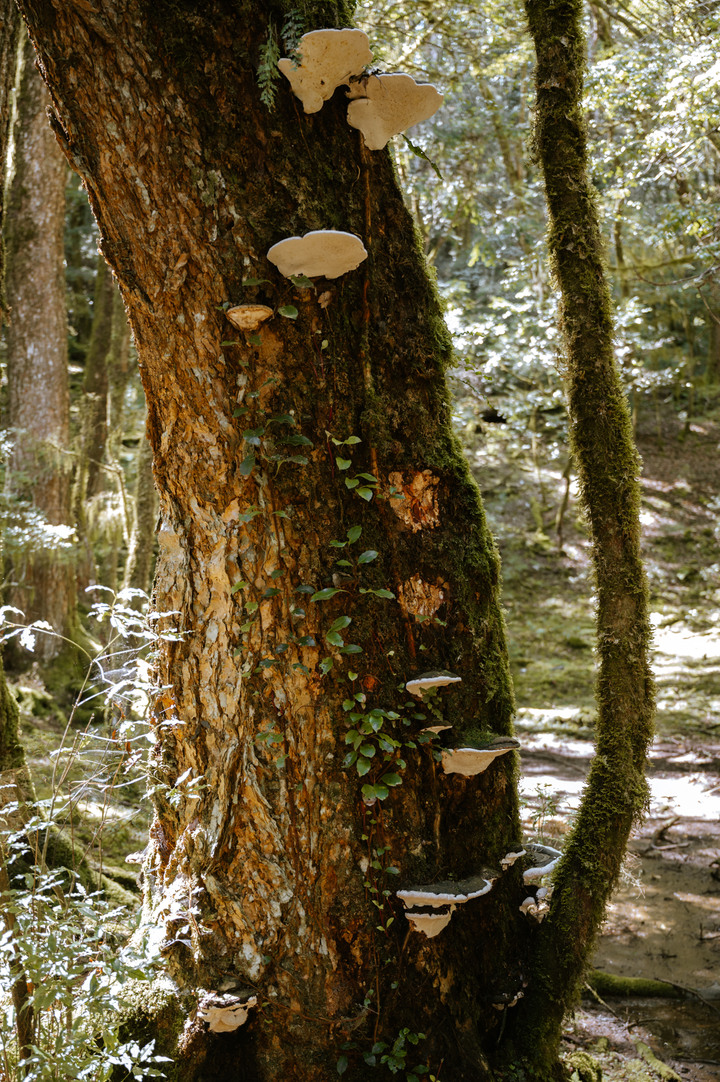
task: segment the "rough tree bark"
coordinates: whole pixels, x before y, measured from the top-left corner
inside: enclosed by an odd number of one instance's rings
[[[650,632],[646,581],[640,553],[640,465],[633,439],[628,407],[614,357],[611,301],[593,188],[588,178],[585,122],[582,103],[585,43],[581,0],[526,0],[526,9],[537,55],[535,142],[544,177],[549,218],[549,251],[561,298],[561,320],[572,445],[591,533],[597,592],[597,636],[599,661],[596,692],[598,710],[596,751],[580,810],[557,873],[550,913],[535,941],[532,958],[533,981],[510,1026],[532,1061],[541,1063],[548,1078],[552,1076],[562,1020],[575,995],[612,891],[618,879],[631,827],[646,805],[645,759],[652,734],[654,692],[649,663]]]
[[[17,102],[14,167],[9,193],[5,234],[7,249],[7,298],[10,311],[7,338],[8,360],[8,425],[14,442],[8,467],[8,490],[40,516],[41,524],[27,529],[27,539],[12,555],[12,602],[25,613],[26,621],[45,620],[60,634],[70,634],[75,612],[75,585],[68,535],[53,533],[53,527],[70,527],[69,409],[63,239],[66,163],[45,117],[50,98],[36,69],[33,48],[25,38]],[[36,654],[46,660],[60,653],[63,641],[49,635],[39,635]]]
[[[505,754],[474,779],[446,774],[418,731],[440,721],[404,690],[408,677],[426,669],[451,669],[463,682],[437,693],[438,713],[454,727],[438,739],[467,744],[511,733],[512,700],[497,592],[498,564],[478,495],[452,432],[443,371],[450,355],[448,335],[386,152],[369,153],[346,123],[344,93],[307,117],[283,84],[273,113],[261,107],[256,71],[290,5],[222,0],[98,0],[69,3],[21,0],[53,96],[57,137],[85,182],[100,226],[103,251],[120,282],[138,347],[162,518],[156,604],[183,636],[162,646],[153,766],[156,810],[147,865],[146,927],[154,929],[178,985],[216,996],[222,989],[252,989],[260,1004],[243,1028],[217,1038],[193,1015],[174,1049],[179,1078],[312,1081],[333,1078],[339,1056],[348,1057],[347,1078],[366,1079],[375,1041],[391,1043],[402,1029],[427,1035],[407,1057],[456,1082],[489,1078],[504,1016],[493,1007],[532,985],[530,927],[517,910],[524,895],[520,862],[499,875],[501,858],[520,843],[512,758]],[[265,255],[274,241],[317,228],[342,228],[362,237],[370,257],[357,271],[309,289],[280,277]],[[490,868],[491,891],[459,908],[448,927],[434,940],[408,930],[396,889],[479,875]],[[270,305],[275,316],[253,334],[233,331],[222,306],[239,301]],[[306,27],[348,25],[347,4],[307,2]],[[586,881],[582,881],[577,919],[585,932]],[[361,760],[344,759],[360,730]]]
[[[405,745],[423,724],[403,685],[418,669],[449,668],[464,680],[444,698],[457,738],[510,733],[512,705],[497,592],[498,564],[476,490],[452,433],[443,369],[449,358],[448,338],[386,153],[364,153],[346,120],[343,95],[309,118],[283,85],[274,114],[261,107],[255,69],[270,26],[283,20],[283,5],[116,2],[58,6],[32,0],[23,6],[53,96],[58,136],[85,182],[101,229],[103,251],[120,281],[138,347],[163,520],[156,587],[158,608],[174,612],[185,637],[164,648],[158,680],[171,688],[158,703],[154,772],[159,789],[148,868],[148,917],[162,932],[176,979],[214,990],[230,979],[257,990],[266,1007],[231,1038],[234,1078],[328,1079],[346,1042],[350,1077],[363,1077],[361,1052],[405,1026],[428,1033],[418,1057],[468,1080],[483,1072],[483,1042],[500,1024],[492,996],[521,983],[520,869],[506,873],[435,941],[410,934],[394,890],[412,883],[467,877],[493,866],[520,841],[511,755],[474,780],[442,775],[428,747]],[[360,234],[371,252],[365,269],[305,291],[279,276],[264,254],[280,238],[326,226]],[[383,767],[380,745],[365,778],[343,767],[350,713],[373,709],[399,749]],[[228,299],[296,306],[297,319],[276,317],[254,336],[238,335],[219,308]],[[199,1022],[186,1038],[184,1076],[204,1057],[208,1039]],[[308,27],[344,22],[348,12],[331,4],[307,4]],[[361,787],[398,773],[403,777],[383,803],[363,804]],[[364,488],[367,501],[344,484],[364,472],[378,479]],[[364,531],[356,544],[336,548],[357,525]],[[341,635],[329,629],[343,615],[353,620]],[[322,589],[342,591],[324,602],[309,599]],[[380,553],[374,561],[357,564],[362,551]],[[342,653],[340,638],[363,653]],[[175,784],[188,771],[198,785]],[[392,485],[406,498],[388,499]]]

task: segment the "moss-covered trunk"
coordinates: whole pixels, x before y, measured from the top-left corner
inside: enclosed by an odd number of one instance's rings
[[[84,178],[102,233],[103,251],[121,284],[139,353],[162,517],[156,590],[162,628],[176,626],[182,636],[162,646],[153,772],[158,792],[147,874],[147,914],[178,981],[208,990],[251,989],[260,1003],[244,1028],[220,1040],[197,1019],[183,1037],[182,1078],[207,1077],[224,1062],[224,1078],[316,1080],[333,1078],[338,1058],[348,1057],[347,1078],[365,1079],[374,1041],[393,1042],[402,1027],[427,1035],[406,1057],[457,1080],[481,1078],[502,1017],[491,1003],[519,988],[526,940],[519,866],[500,875],[500,859],[520,842],[511,754],[474,778],[446,774],[418,733],[434,720],[403,687],[410,676],[429,669],[450,669],[464,681],[436,694],[457,742],[510,733],[512,708],[498,591],[498,562],[475,487],[454,437],[443,372],[451,354],[448,335],[386,152],[366,153],[346,122],[343,92],[310,117],[282,84],[274,113],[261,106],[256,70],[270,30],[285,17],[281,4],[128,0],[56,5],[27,0],[22,5],[42,57],[56,112],[55,128],[71,162]],[[362,237],[370,256],[358,271],[306,290],[281,277],[265,257],[273,242],[318,228],[345,229]],[[395,890],[413,884],[476,876],[486,867],[497,877],[490,892],[463,906],[436,939],[410,931]],[[238,333],[223,312],[225,302],[268,304],[275,316],[254,333]],[[341,5],[307,3],[307,28],[345,19]],[[345,756],[358,729],[363,736],[360,760],[346,765]]]
[[[581,807],[557,875],[550,913],[537,936],[532,963],[533,980],[516,1014],[516,1035],[528,1058],[550,1075],[565,1011],[573,1001],[610,896],[618,878],[631,826],[643,809],[647,794],[644,772],[646,753],[651,736],[654,699],[648,659],[649,631],[646,584],[639,547],[639,460],[633,442],[628,408],[614,360],[611,305],[593,191],[587,176],[586,130],[582,107],[584,44],[581,0],[527,0],[526,8],[537,55],[535,141],[544,176],[549,217],[549,246],[552,265],[561,296],[561,317],[572,442],[585,507],[591,528],[597,594],[598,675],[597,680],[597,748]]]

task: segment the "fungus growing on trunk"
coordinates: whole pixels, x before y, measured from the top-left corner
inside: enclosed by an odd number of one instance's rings
[[[334,279],[358,267],[368,254],[361,239],[354,234],[335,230],[314,230],[301,237],[290,237],[278,242],[269,249],[267,257],[285,277],[301,275]]]
[[[410,922],[414,930],[423,932],[427,938],[432,938],[439,934],[450,922],[452,915],[452,908],[448,906],[431,912],[409,910],[405,912],[406,919]]]
[[[549,846],[536,843],[527,843],[525,847],[527,855],[532,862],[532,866],[524,871],[523,878],[525,883],[539,882],[545,876],[553,872],[563,853]]]
[[[431,689],[453,683],[461,682],[461,678],[454,674],[446,670],[427,672],[411,679],[405,685],[408,692],[417,697],[422,698],[424,692]]]
[[[255,304],[245,304],[228,308],[225,314],[230,322],[239,330],[252,332],[258,329],[262,323],[273,316],[273,309],[265,305]]]
[[[498,738],[484,746],[478,747],[460,747],[452,749],[442,749],[442,769],[447,774],[455,773],[465,776],[473,776],[485,771],[492,761],[499,756],[516,749],[520,746],[519,742],[512,738]]]
[[[384,148],[391,137],[431,117],[440,107],[444,99],[432,84],[418,84],[411,76],[404,74],[383,74],[354,81],[348,94],[351,99],[348,109],[347,119],[351,126],[361,131],[367,150],[377,150]]]
[[[405,916],[415,929],[423,932],[429,937],[436,935],[448,924],[456,907],[481,896],[489,892],[496,876],[487,871],[488,879],[484,873],[462,881],[446,881],[428,885],[410,887],[396,892],[397,897],[401,900],[406,908]],[[420,920],[426,917],[431,920]]]
[[[541,923],[549,911],[549,905],[545,901],[528,896],[523,902],[519,908],[527,917]]]
[[[520,851],[507,853],[505,857],[502,858],[501,863],[502,870],[505,871],[515,863],[518,859],[526,854],[526,849],[521,849]]]
[[[257,1005],[257,997],[253,995],[244,999],[236,995],[226,994],[209,993],[200,1000],[198,1011],[198,1017],[207,1023],[210,1031],[216,1033],[226,1033],[234,1031],[244,1024],[247,1019],[249,1010]]]
[[[363,31],[355,29],[321,29],[307,33],[301,37],[296,49],[297,62],[291,58],[281,58],[278,63],[278,68],[287,78],[295,95],[301,100],[306,113],[318,112],[325,101],[330,99],[339,86],[349,84],[351,77],[358,76],[372,60],[373,54],[369,47],[369,39]]]

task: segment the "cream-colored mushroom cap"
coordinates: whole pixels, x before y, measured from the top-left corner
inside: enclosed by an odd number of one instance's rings
[[[370,150],[382,149],[393,136],[432,116],[440,107],[444,99],[432,84],[419,84],[410,76],[403,74],[384,74],[354,83],[349,95],[353,99],[349,102],[347,117],[349,125],[361,131],[366,147]]]
[[[291,237],[277,243],[270,248],[267,254],[269,261],[275,264],[283,276],[303,275],[310,277],[322,277],[334,279],[356,268],[367,256],[367,252],[361,239],[353,234],[341,231],[329,230],[316,230],[308,233],[303,237]]]
[[[278,68],[288,79],[295,94],[302,102],[305,113],[313,113],[320,110],[324,102],[330,98],[338,87],[349,83],[351,77],[360,74],[371,61],[373,56],[367,35],[363,31],[355,29],[324,29],[309,32],[301,37],[296,50],[300,63],[288,58],[282,58],[278,63]]]
[[[226,312],[227,319],[237,328],[242,331],[253,331],[259,328],[262,323],[273,316],[273,309],[265,305],[247,304],[229,308]]]

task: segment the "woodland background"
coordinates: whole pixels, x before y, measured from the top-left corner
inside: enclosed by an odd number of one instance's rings
[[[68,1042],[67,1017],[82,990],[95,1021],[115,1002],[109,974],[132,975],[140,964],[123,945],[138,906],[136,874],[125,858],[146,844],[145,714],[154,631],[148,612],[157,514],[136,358],[118,291],[97,249],[97,231],[83,190],[55,146],[28,46],[18,85],[5,223],[8,309],[0,356],[3,366],[3,549],[5,577],[5,666],[20,709],[21,733],[38,797],[81,852],[85,891],[102,882],[105,895],[53,916],[53,881],[28,883],[28,898],[44,898],[43,920],[27,920],[26,972],[48,993],[35,1004],[45,1024],[38,1061],[97,1071],[82,1031]],[[658,652],[659,719],[651,816],[632,844],[636,854],[601,950],[604,970],[669,980],[701,993],[671,1009],[639,1001],[581,1016],[568,1040],[593,1045],[610,1078],[665,1077],[655,1056],[671,1061],[680,1077],[706,1078],[720,1059],[713,996],[720,930],[716,880],[720,847],[717,784],[720,714],[718,405],[720,401],[720,73],[717,2],[638,0],[608,4],[598,0],[587,5],[588,59],[586,97],[592,167],[614,295],[618,355],[645,468],[643,520]],[[532,146],[532,46],[516,3],[361,4],[358,17],[376,47],[376,63],[434,83],[446,94],[439,116],[394,142],[395,162],[440,289],[457,351],[452,377],[456,425],[486,502],[503,558],[506,617],[527,759],[526,818],[549,841],[562,836],[583,776],[592,728],[592,599],[586,526],[578,515],[559,360],[556,301],[544,247],[545,201]],[[102,1070],[141,1054],[124,1048],[109,1021]],[[15,947],[5,931],[3,987],[11,990]],[[10,1033],[3,1035],[6,1077],[15,1077]],[[84,939],[82,951],[61,930],[70,926]]]

